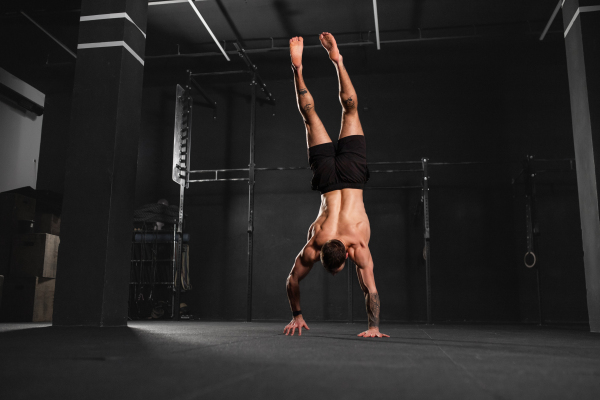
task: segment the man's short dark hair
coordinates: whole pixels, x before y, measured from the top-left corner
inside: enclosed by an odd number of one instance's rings
[[[326,270],[331,273],[336,270],[345,262],[346,258],[346,250],[345,246],[341,241],[336,239],[333,239],[328,241],[323,245],[321,250],[320,257],[322,263]]]

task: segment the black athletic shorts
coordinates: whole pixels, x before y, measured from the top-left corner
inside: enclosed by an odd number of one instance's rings
[[[329,192],[346,188],[364,189],[364,184],[369,180],[369,171],[367,166],[366,147],[365,137],[362,135],[351,135],[338,140],[337,151],[332,142],[317,145],[309,148],[309,162],[313,175],[311,186],[312,190],[319,190],[322,194]]]

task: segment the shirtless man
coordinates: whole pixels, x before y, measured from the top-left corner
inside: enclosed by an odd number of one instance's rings
[[[343,108],[341,129],[336,150],[315,110],[313,99],[303,80],[302,67],[303,37],[295,37],[290,40],[290,49],[298,107],[305,123],[310,166],[313,172],[312,189],[321,191],[321,204],[318,216],[309,229],[307,243],[297,256],[286,283],[287,294],[293,315],[292,321],[284,328],[284,332],[293,336],[297,327],[300,336],[303,328],[309,329],[301,314],[299,283],[309,273],[315,262],[320,260],[327,271],[334,276],[343,269],[348,256],[355,262],[360,285],[364,293],[368,320],[368,330],[357,335],[363,337],[390,337],[379,331],[380,302],[374,279],[373,262],[368,245],[370,237],[370,227],[363,201],[363,187],[369,176],[366,159],[366,148],[364,135],[357,111],[357,96],[344,65],[333,35],[325,32],[318,37],[337,70],[339,85],[339,98]]]

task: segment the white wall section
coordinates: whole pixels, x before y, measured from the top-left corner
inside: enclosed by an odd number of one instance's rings
[[[36,189],[37,175],[37,169],[41,138],[43,116],[37,116],[33,113],[19,110],[0,97],[0,192],[22,187],[29,186]],[[44,105],[45,95],[6,71],[0,68],[0,84],[4,85],[42,106]]]

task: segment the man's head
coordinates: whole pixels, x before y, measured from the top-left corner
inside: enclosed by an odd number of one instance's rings
[[[330,273],[334,275],[343,269],[347,255],[345,245],[341,241],[336,239],[333,239],[326,242],[322,247],[320,254],[320,258],[323,265],[326,270]]]

